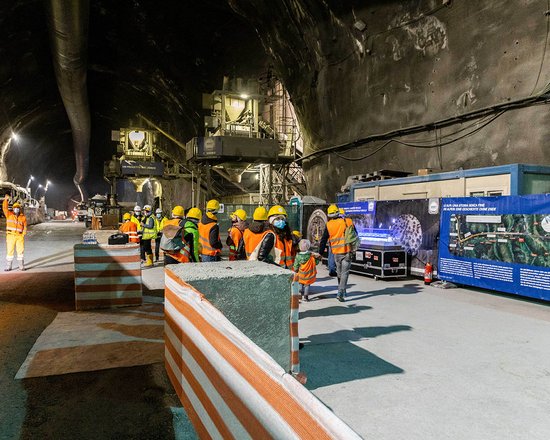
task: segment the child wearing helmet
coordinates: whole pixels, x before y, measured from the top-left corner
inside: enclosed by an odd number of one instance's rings
[[[296,272],[295,279],[300,285],[300,290],[301,296],[305,301],[309,301],[309,287],[315,282],[317,273],[316,265],[319,263],[320,257],[318,254],[313,254],[310,250],[311,245],[310,241],[306,239],[299,240],[299,252],[296,256],[293,266],[293,270]]]
[[[139,237],[137,231],[137,227],[135,223],[131,221],[132,215],[129,213],[125,213],[123,216],[123,222],[118,230],[122,233],[128,235],[128,243],[139,243]]]
[[[228,235],[226,243],[229,247],[229,261],[246,260],[246,255],[243,236],[244,231],[248,226],[247,221],[247,213],[242,209],[238,209],[233,213],[231,215],[231,219],[232,225],[228,231]]]

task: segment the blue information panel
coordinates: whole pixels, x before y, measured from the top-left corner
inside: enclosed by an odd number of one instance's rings
[[[374,214],[375,210],[376,202],[372,200],[371,201],[357,202],[353,202],[339,203],[338,206],[340,208],[344,208],[346,216],[355,215],[370,215]]]
[[[450,198],[442,199],[438,276],[443,280],[541,299],[550,300],[550,195]]]

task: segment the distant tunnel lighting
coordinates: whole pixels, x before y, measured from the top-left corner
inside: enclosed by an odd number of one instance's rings
[[[259,180],[259,173],[256,173],[254,177],[256,179],[254,180]]]
[[[19,135],[15,133],[12,133],[11,137],[11,141],[12,140],[16,142],[19,140]]]
[[[242,94],[241,93],[240,98],[244,99],[248,99],[249,97],[250,96],[246,94]]]

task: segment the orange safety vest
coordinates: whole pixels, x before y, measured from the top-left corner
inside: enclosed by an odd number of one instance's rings
[[[347,227],[351,224],[351,220],[340,218],[329,220],[326,224],[329,235],[329,241],[333,254],[345,254],[350,252],[350,247],[345,242],[345,231]]]
[[[186,244],[184,240],[184,246],[178,251],[170,252],[172,251],[164,251],[164,253],[168,255],[172,258],[176,260],[181,263],[188,263],[192,262],[191,254],[190,253],[190,249],[187,243]]]
[[[243,238],[245,243],[245,249],[246,255],[248,260],[257,260],[258,255],[261,244],[265,236],[269,233],[273,233],[272,231],[266,230],[260,233],[253,233],[250,229],[246,229],[243,234]]]
[[[276,249],[275,254],[275,263],[284,268],[292,269],[294,262],[294,256],[292,239],[281,239],[276,233],[275,235],[276,237],[274,247]]]
[[[201,248],[201,255],[214,256],[219,255],[222,251],[219,249],[215,249],[211,246],[209,237],[211,229],[218,223],[213,222],[205,224],[204,225],[201,221],[198,226],[199,233],[199,237]],[[219,241],[219,235],[218,238]]]
[[[316,276],[317,272],[316,267],[316,261],[312,254],[307,262],[300,265],[297,275],[298,275],[297,279],[300,284],[311,285],[316,281]]]
[[[128,235],[128,239],[130,243],[139,243],[139,237],[137,231],[137,227],[135,223],[131,221],[125,221],[119,228],[120,232]]]
[[[3,211],[6,218],[6,231],[8,235],[25,235],[27,231],[27,221],[25,215],[21,213],[17,215],[12,211],[8,211],[8,205],[9,203],[7,199],[4,199],[3,204]]]
[[[237,250],[240,242],[243,238],[243,232],[238,229],[238,228],[233,226],[229,230],[229,236],[232,241],[232,245],[229,246],[229,260],[234,261],[238,259]]]

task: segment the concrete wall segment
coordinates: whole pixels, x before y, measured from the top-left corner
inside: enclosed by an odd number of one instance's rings
[[[180,279],[172,269],[166,269],[166,360],[165,364],[170,378],[200,436],[218,438],[247,438],[243,433],[243,428],[251,438],[340,438],[353,439],[359,437],[308,391],[233,325],[202,294]],[[264,436],[257,435],[258,430],[264,430]]]

